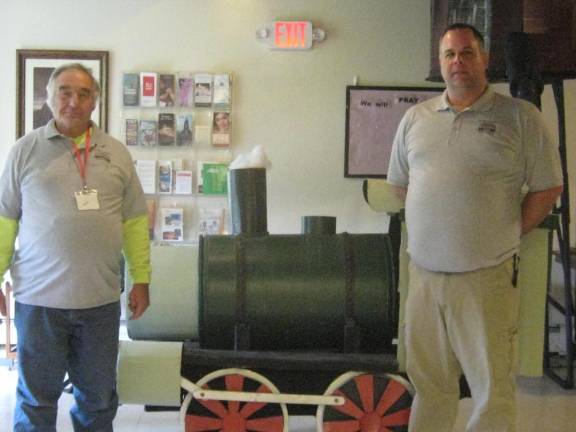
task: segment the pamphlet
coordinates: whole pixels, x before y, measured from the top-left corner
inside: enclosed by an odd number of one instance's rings
[[[161,232],[162,240],[167,241],[183,241],[183,208],[161,208]]]
[[[157,122],[152,120],[140,120],[139,137],[139,141],[141,146],[149,147],[156,146],[157,142]]]
[[[176,140],[175,121],[175,115],[172,113],[160,113],[158,117],[158,146],[169,146],[174,145]]]
[[[186,170],[175,170],[174,173],[175,180],[174,185],[174,194],[184,195],[188,195],[192,194],[192,171]]]
[[[125,142],[127,146],[134,146],[138,145],[138,135],[139,123],[138,119],[125,119]]]
[[[200,213],[198,231],[198,235],[214,235],[223,234],[224,222],[224,215],[225,211],[223,208],[215,209],[205,208],[201,208]]]
[[[229,112],[221,111],[213,111],[212,132],[212,145],[216,147],[226,147],[230,145],[230,139],[231,121]]]
[[[228,164],[215,162],[198,162],[198,193],[205,195],[226,195],[228,192],[227,182]]]
[[[230,104],[230,74],[215,74],[213,82],[213,106],[218,109],[225,109],[229,108]]]
[[[194,78],[194,96],[195,106],[202,107],[207,107],[211,105],[212,101],[212,74],[196,74]]]
[[[158,161],[158,173],[159,171],[158,180],[158,190],[160,194],[172,194],[172,161],[166,160],[162,161]]]
[[[179,106],[184,107],[193,107],[194,85],[194,81],[192,78],[184,77],[180,77],[178,80],[178,96]]]
[[[140,105],[143,107],[157,107],[157,84],[158,74],[151,72],[140,72]]]
[[[154,194],[156,191],[156,160],[136,160],[135,163],[136,168],[136,172],[142,186],[143,190],[145,194]]]
[[[128,107],[135,107],[139,105],[139,87],[140,79],[138,73],[123,73],[123,85],[122,89],[123,93],[123,106]]]
[[[193,132],[194,128],[193,115],[192,113],[183,113],[178,115],[177,120],[177,131],[176,140],[177,146],[188,146],[192,145],[193,141]]]
[[[158,80],[158,106],[163,107],[171,107],[175,105],[175,75],[171,74],[160,74]]]

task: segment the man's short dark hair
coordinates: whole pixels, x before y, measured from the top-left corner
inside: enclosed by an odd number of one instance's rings
[[[470,30],[473,34],[474,38],[478,41],[480,47],[484,50],[484,38],[482,34],[473,26],[469,24],[465,23],[454,23],[446,27],[440,38],[440,42],[446,34],[450,31],[455,30]]]

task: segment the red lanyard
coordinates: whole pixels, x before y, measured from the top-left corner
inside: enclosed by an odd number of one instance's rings
[[[81,157],[80,150],[75,142],[73,142],[74,146],[74,150],[77,162],[78,162],[78,166],[82,180],[84,189],[86,189],[87,185],[86,180],[86,174],[90,149],[91,136],[90,135],[90,128],[86,131],[85,141],[84,154],[84,158]]]

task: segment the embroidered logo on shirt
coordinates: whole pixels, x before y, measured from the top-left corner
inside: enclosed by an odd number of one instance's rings
[[[496,129],[496,125],[495,123],[487,122],[483,122],[479,125],[478,129],[478,133],[485,133],[491,136],[495,134]]]
[[[109,162],[111,161],[111,157],[110,153],[106,151],[103,147],[101,148],[99,147],[94,149],[94,157],[97,158],[107,160],[105,161]]]

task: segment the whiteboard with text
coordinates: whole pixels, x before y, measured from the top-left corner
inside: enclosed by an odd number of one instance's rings
[[[346,86],[346,125],[345,148],[345,177],[378,178],[386,178],[393,140],[398,126],[406,110],[412,106],[431,98],[440,95],[444,88],[407,87]]]

